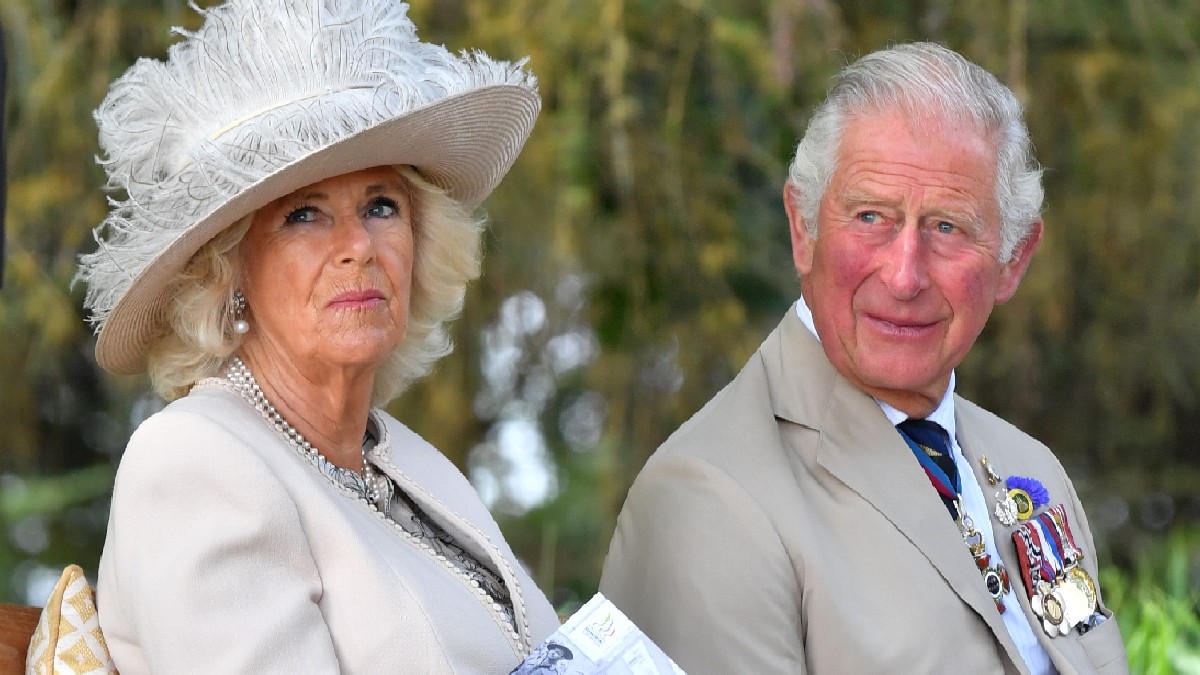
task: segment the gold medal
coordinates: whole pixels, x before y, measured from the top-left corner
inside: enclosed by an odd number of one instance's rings
[[[1007,495],[1015,504],[1017,518],[1022,521],[1028,520],[1033,514],[1035,506],[1032,499],[1028,493],[1024,490],[1019,488],[1013,488],[1008,490]]]
[[[1066,580],[1080,591],[1083,596],[1087,611],[1088,616],[1095,612],[1098,604],[1098,596],[1095,583],[1088,573],[1079,566],[1075,566],[1068,570],[1066,574]]]

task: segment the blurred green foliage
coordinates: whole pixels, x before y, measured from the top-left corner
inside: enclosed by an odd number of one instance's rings
[[[945,43],[996,73],[1021,96],[1046,177],[1046,238],[1014,300],[999,309],[958,374],[960,391],[1054,447],[1076,483],[1109,566],[1102,578],[1140,668],[1159,667],[1139,650],[1192,654],[1197,576],[1174,577],[1141,571],[1200,555],[1197,538],[1169,534],[1200,519],[1200,227],[1200,5],[1159,0],[790,0],[413,0],[411,12],[423,38],[504,58],[529,55],[545,101],[539,122],[515,167],[486,205],[491,220],[484,271],[455,327],[457,350],[389,409],[466,469],[489,502],[516,549],[558,606],[566,608],[590,597],[626,487],[653,449],[732,377],[799,293],[780,196],[793,147],[833,73],[853,57],[897,41],[929,39]],[[0,11],[9,50],[8,153],[8,263],[0,303],[0,574],[0,600],[39,602],[37,590],[68,561],[94,573],[104,532],[107,487],[129,432],[157,407],[141,378],[114,378],[97,371],[77,289],[69,287],[77,254],[94,246],[88,232],[106,210],[91,114],[112,80],[139,56],[164,57],[172,24],[194,29],[199,18],[180,0],[3,0]]]
[[[1168,675],[1176,673],[1200,673],[1200,528],[1178,528],[1155,546],[1140,553],[1134,569],[1130,572],[1117,567],[1106,567],[1101,574],[1101,584],[1107,605],[1119,619],[1132,671],[1149,675]]]

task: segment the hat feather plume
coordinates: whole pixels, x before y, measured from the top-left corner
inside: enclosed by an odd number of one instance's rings
[[[535,77],[524,69],[525,61],[497,61],[480,52],[451,53],[442,46],[419,41],[404,2],[348,0],[235,0],[207,10],[191,6],[205,18],[198,31],[172,30],[184,38],[169,49],[166,61],[142,58],[112,84],[109,93],[94,114],[110,198],[110,214],[94,231],[99,250],[82,256],[76,281],[85,281],[92,325],[98,330],[135,277],[199,218],[276,170],[342,138],[445,97],[487,85],[506,84],[536,87]]]

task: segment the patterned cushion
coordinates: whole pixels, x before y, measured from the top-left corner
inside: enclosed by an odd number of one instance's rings
[[[75,564],[65,568],[42,613],[30,643],[26,665],[26,675],[89,674],[117,674],[100,628],[93,592],[81,568]]]

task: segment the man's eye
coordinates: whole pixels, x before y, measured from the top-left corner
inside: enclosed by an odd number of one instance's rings
[[[882,216],[878,212],[870,211],[866,211],[858,214],[857,219],[864,224],[878,224],[882,222]]]
[[[936,226],[938,233],[951,234],[958,230],[957,226],[947,221],[939,221]]]
[[[393,200],[389,198],[384,198],[380,197],[373,201],[368,208],[367,213],[368,217],[377,218],[390,218],[398,215],[399,209],[397,203]]]

